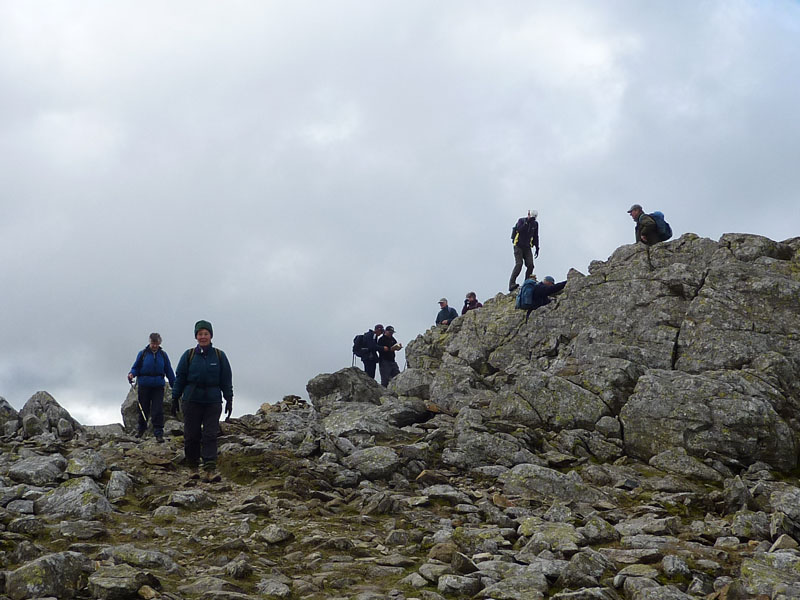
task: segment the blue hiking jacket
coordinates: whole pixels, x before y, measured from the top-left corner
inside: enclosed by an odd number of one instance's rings
[[[223,397],[227,400],[232,400],[233,396],[232,373],[230,364],[224,352],[216,349],[211,345],[203,352],[199,345],[193,349],[186,350],[179,360],[175,382],[172,391],[173,402],[183,397],[183,402],[211,403],[221,403]],[[189,354],[192,354],[192,359],[189,363]]]
[[[138,353],[135,361],[130,371],[138,380],[138,385],[144,387],[164,387],[165,383],[164,378],[168,379],[171,386],[173,386],[176,378],[168,356],[160,347],[155,353],[148,346]]]

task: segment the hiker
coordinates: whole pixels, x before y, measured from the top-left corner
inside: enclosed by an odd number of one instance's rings
[[[163,435],[164,421],[163,403],[165,376],[168,380],[171,387],[175,382],[175,375],[168,356],[160,345],[162,341],[160,333],[150,333],[148,346],[139,352],[127,376],[128,381],[132,385],[135,377],[137,379],[139,415],[136,438],[141,438],[147,429],[147,420],[151,419],[155,438],[158,443],[164,443]]]
[[[551,301],[550,295],[551,296],[561,291],[565,286],[567,282],[563,281],[556,284],[553,277],[548,275],[544,278],[542,282],[535,285],[533,291],[533,309],[549,304]]]
[[[382,387],[388,387],[389,381],[401,372],[395,358],[395,352],[400,350],[403,346],[393,336],[395,329],[390,325],[385,328],[385,333],[376,341],[379,348],[379,370]]]
[[[376,367],[378,363],[378,339],[384,332],[383,324],[376,324],[373,329],[369,330],[363,334],[361,343],[362,345],[361,352],[358,354],[361,359],[364,366],[364,370],[368,375],[374,379],[376,374]]]
[[[457,311],[453,308],[448,306],[448,300],[443,296],[439,301],[440,310],[436,318],[436,325],[449,325],[458,315]]]
[[[224,352],[212,346],[213,329],[211,323],[202,319],[195,324],[194,329],[197,346],[185,351],[178,362],[176,379],[172,392],[173,403],[172,412],[176,417],[181,398],[184,424],[184,442],[185,460],[192,473],[192,478],[196,478],[202,457],[205,482],[220,481],[220,476],[216,473],[217,451],[217,440],[223,397],[225,401],[225,412],[228,418],[232,414],[233,398],[232,371],[227,357]]]
[[[464,305],[462,309],[461,314],[462,315],[466,314],[468,311],[483,307],[482,303],[478,302],[475,292],[469,292],[465,299]]]
[[[524,261],[526,268],[525,279],[529,279],[534,269],[534,257],[538,258],[539,250],[538,223],[536,219],[538,214],[536,210],[529,210],[527,216],[520,218],[512,229],[511,237],[514,250],[515,265],[509,281],[509,293],[515,290],[520,286],[515,282],[521,271],[523,262]],[[536,248],[534,255],[531,250],[534,247]]]
[[[627,212],[631,215],[631,217],[636,223],[635,233],[636,243],[641,242],[649,246],[661,241],[655,220],[649,215],[644,212],[642,206],[638,204],[633,204]]]

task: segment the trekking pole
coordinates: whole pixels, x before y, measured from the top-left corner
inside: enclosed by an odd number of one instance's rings
[[[142,416],[145,421],[145,423],[147,422],[147,418],[139,401],[137,395],[137,402],[136,402]],[[131,382],[129,382],[131,387],[131,391],[134,391],[134,384],[131,380]]]

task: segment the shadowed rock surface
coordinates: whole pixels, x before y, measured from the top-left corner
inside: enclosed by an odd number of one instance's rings
[[[755,235],[727,234],[717,242],[689,234],[655,247],[622,246],[606,262],[593,262],[587,276],[572,270],[557,301],[526,316],[514,308],[514,294],[499,295],[445,327],[433,327],[406,346],[408,367],[385,389],[354,367],[315,377],[308,383],[309,404],[293,396],[222,425],[219,465],[223,482],[202,484],[184,468],[180,422],[167,421],[167,444],[135,439],[135,391],[123,401],[123,426],[80,426],[47,392],[37,392],[18,414],[0,397],[0,598],[398,599],[420,598],[565,599],[800,598],[800,485],[797,478],[800,383],[800,239],[775,242]]]

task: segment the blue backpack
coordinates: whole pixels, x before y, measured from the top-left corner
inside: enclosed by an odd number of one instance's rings
[[[660,242],[661,241],[666,241],[672,237],[672,230],[670,225],[665,220],[664,214],[660,211],[655,211],[650,214],[656,224]]]
[[[537,283],[534,279],[526,279],[521,287],[516,299],[515,309],[532,310],[535,308],[533,302],[533,290]]]

